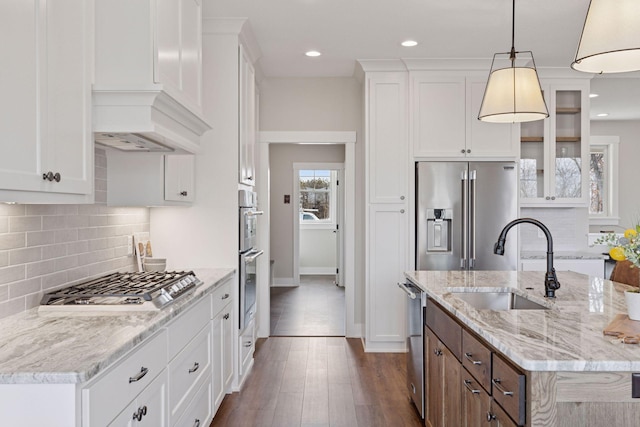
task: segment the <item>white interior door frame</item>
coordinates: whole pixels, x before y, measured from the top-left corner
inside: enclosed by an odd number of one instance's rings
[[[269,202],[269,145],[281,143],[290,144],[341,144],[345,145],[344,178],[344,219],[343,223],[344,241],[344,272],[346,337],[361,337],[361,328],[356,328],[355,317],[355,153],[356,131],[333,132],[329,131],[261,131],[258,138],[259,162],[257,181],[258,200],[268,201],[260,207],[265,213],[262,219],[258,233],[258,242],[265,252],[264,259],[271,260],[269,227],[270,221]],[[269,337],[270,331],[269,263],[262,263],[263,268],[257,276],[258,326],[257,336],[262,337]]]

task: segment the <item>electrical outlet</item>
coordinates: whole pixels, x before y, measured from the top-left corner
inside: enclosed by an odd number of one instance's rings
[[[127,237],[127,256],[132,256],[133,254],[133,237],[134,236],[130,235],[128,236]]]

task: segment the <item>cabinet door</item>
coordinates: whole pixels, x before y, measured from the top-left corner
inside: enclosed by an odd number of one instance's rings
[[[391,345],[398,344],[404,346],[405,339],[406,307],[406,294],[400,291],[395,284],[400,281],[404,280],[403,273],[407,268],[407,252],[408,216],[404,205],[371,205],[369,212],[368,276],[367,281],[368,304],[367,315],[367,344],[384,343]]]
[[[519,145],[518,140],[519,132],[519,128],[516,124],[494,123],[489,123],[478,120],[478,115],[482,102],[486,85],[486,78],[482,80],[474,78],[468,78],[466,84],[467,129],[466,146],[467,156],[478,157],[510,157],[517,158],[519,153]]]
[[[441,421],[443,417],[442,409],[443,405],[442,400],[443,397],[441,384],[442,380],[441,375],[442,369],[441,362],[441,351],[440,344],[434,333],[429,329],[425,327],[425,367],[424,371],[426,376],[425,381],[425,418],[428,426],[437,427],[442,425]]]
[[[427,328],[427,338],[429,342],[429,353],[424,356],[427,360],[426,373],[427,377],[426,381],[427,385],[426,401],[427,413],[425,419],[430,423],[431,427],[449,427],[460,426],[462,418],[461,413],[461,367],[460,363],[447,347],[438,340],[431,330]]]
[[[222,320],[223,318],[222,333],[222,374],[223,394],[228,392],[233,376],[233,316],[232,314],[233,304],[229,304],[223,310]]]
[[[5,2],[0,10],[0,37],[12,43],[3,43],[0,52],[5,59],[0,74],[0,89],[6,101],[0,109],[0,128],[4,142],[0,144],[0,179],[2,189],[84,195],[93,191],[93,143],[91,131],[91,79],[93,46],[91,42],[93,29],[92,2],[80,0],[65,0],[53,2]],[[50,172],[53,179],[43,179],[43,175]]]
[[[168,426],[167,415],[167,403],[166,399],[167,391],[167,385],[166,372],[163,372],[146,388],[139,394],[137,398],[120,413],[109,425],[109,427],[164,427]]]
[[[367,168],[369,195],[369,203],[398,203],[405,199],[408,193],[408,178],[410,169],[408,154],[408,145],[407,94],[406,73],[370,73],[374,76],[367,76],[367,121],[366,125],[368,157]]]
[[[194,169],[195,159],[193,155],[167,155],[165,158],[165,175],[164,179],[165,185],[165,200],[169,201],[194,202]]]
[[[255,88],[255,73],[249,57],[242,45],[239,46],[239,107],[240,115],[239,119],[240,123],[239,130],[239,183],[253,186],[255,183],[254,160],[254,154],[256,133]]]
[[[464,157],[466,153],[466,134],[465,77],[438,76],[419,74],[412,74],[412,83],[411,92],[412,100],[411,105],[412,129],[413,153],[415,157]]]
[[[214,318],[212,322],[212,355],[213,359],[212,368],[212,387],[214,407],[216,409],[224,397],[223,382],[223,366],[224,362],[223,355],[223,331],[224,313],[218,313]]]
[[[487,414],[490,409],[491,398],[487,393],[467,370],[463,368],[461,373],[462,383],[462,399],[461,403],[462,407],[461,411],[462,417],[462,421],[461,425],[465,427],[482,427],[486,426],[487,418]]]
[[[196,107],[198,111],[202,109],[202,41],[201,37],[202,31],[202,9],[201,0],[181,0],[181,29],[181,89],[185,99]]]
[[[487,416],[485,417],[490,418],[490,427],[517,427],[517,425],[495,401],[491,400],[490,408]]]

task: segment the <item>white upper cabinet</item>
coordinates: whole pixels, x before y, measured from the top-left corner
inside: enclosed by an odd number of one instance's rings
[[[407,203],[408,178],[412,171],[408,156],[407,82],[406,73],[390,73],[380,72],[367,74],[366,83],[367,99],[366,104],[367,112],[366,135],[367,143],[367,161],[369,198],[368,203]]]
[[[251,186],[255,185],[255,161],[254,156],[256,139],[257,119],[257,110],[255,72],[251,60],[242,44],[239,44],[239,124],[239,182]]]
[[[512,124],[500,124],[480,122],[477,118],[486,85],[486,77],[470,76],[458,73],[426,72],[411,72],[411,124],[414,157],[438,158],[465,157],[505,157],[516,158],[518,154],[518,127]]]
[[[520,206],[540,206],[555,207],[588,206],[589,198],[589,84],[588,80],[557,79],[542,81],[542,88],[550,115],[547,120],[521,123],[520,194]]]
[[[211,128],[202,116],[202,0],[96,0],[96,59],[95,84],[93,88],[94,120],[94,132],[138,133],[178,152],[197,152],[202,134]]]
[[[0,131],[2,138],[0,145],[0,201],[32,203],[89,203],[93,201],[93,159],[94,150],[91,131],[91,83],[93,55],[93,2],[85,0],[63,0],[52,2],[26,1],[3,2],[0,8],[0,36],[4,41],[0,46],[0,55],[4,59],[0,71],[0,91],[5,102],[0,103]]]

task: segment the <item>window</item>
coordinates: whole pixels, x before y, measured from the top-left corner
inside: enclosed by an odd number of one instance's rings
[[[619,137],[605,136],[592,136],[590,146],[590,177],[589,188],[590,194],[589,213],[591,225],[617,225],[619,220],[618,213],[618,194],[617,190],[618,170],[618,149]]]
[[[335,223],[335,198],[337,178],[337,171],[327,170],[299,170],[299,189],[300,199],[299,204],[300,218],[300,222],[306,224]]]

